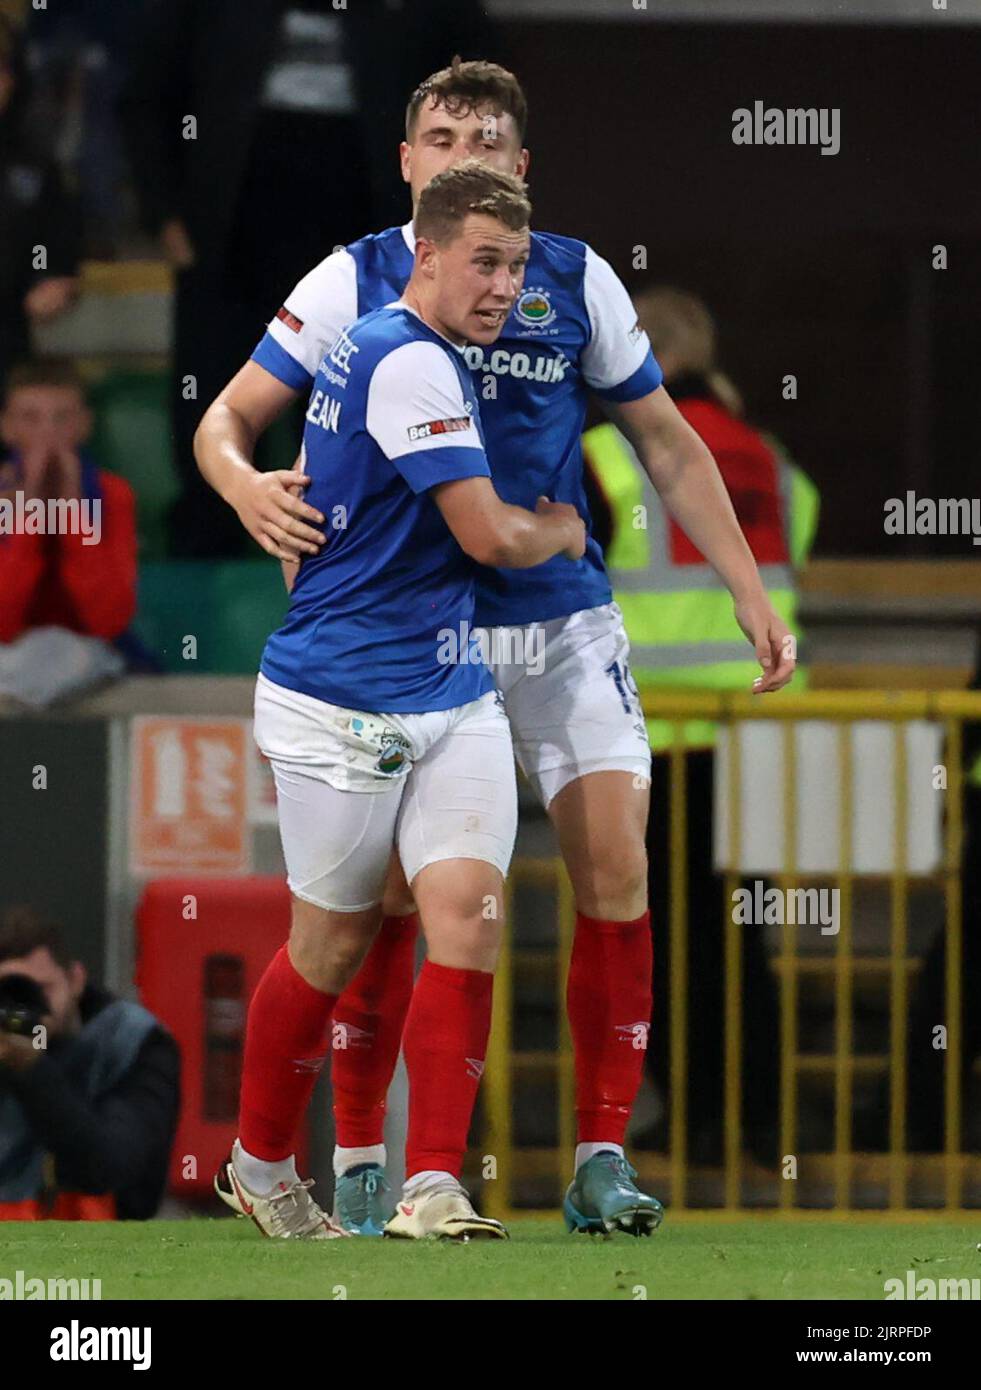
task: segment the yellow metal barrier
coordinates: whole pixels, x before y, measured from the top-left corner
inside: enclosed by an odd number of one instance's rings
[[[891,1212],[910,1210],[911,1155],[906,1151],[907,1059],[911,972],[918,963],[909,956],[910,847],[907,843],[908,781],[905,724],[931,720],[943,728],[947,779],[942,867],[915,880],[942,891],[946,918],[944,1148],[938,1155],[918,1155],[916,1173],[942,1179],[943,1205],[949,1212],[962,1209],[966,1177],[981,1192],[981,1161],[963,1153],[961,1058],[962,957],[963,723],[981,721],[981,693],[825,691],[762,697],[730,692],[661,691],[644,696],[645,715],[673,723],[675,740],[669,750],[670,938],[670,1140],[667,1154],[634,1154],[643,1181],[676,1210],[707,1205],[733,1214],[753,1204],[803,1215],[790,1160],[831,1193],[823,1208],[833,1215],[877,1203],[856,1200],[856,1181],[874,1185]],[[687,781],[682,725],[695,717],[727,724],[764,719],[783,722],[784,839],[782,871],[772,879],[786,891],[799,886],[797,804],[797,727],[805,721],[831,721],[839,726],[836,745],[839,780],[838,870],[824,876],[838,888],[838,931],[834,949],[821,957],[801,955],[795,925],[785,919],[773,964],[779,988],[779,1161],[770,1171],[744,1154],[742,1130],[743,1060],[742,926],[727,909],[723,926],[724,972],[723,1168],[713,1201],[690,1202],[693,1173],[686,1150],[688,1055]],[[495,1158],[497,1178],[483,1187],[487,1212],[505,1219],[518,1206],[552,1206],[568,1180],[575,1138],[574,1076],[564,996],[576,913],[571,887],[561,860],[516,860],[507,886],[508,931],[497,978],[494,1019],[485,1084],[485,1153]],[[851,727],[870,720],[893,725],[893,866],[888,874],[860,875],[854,866],[855,771]],[[855,984],[878,974],[888,985],[888,1153],[859,1154],[852,1143],[856,1075],[878,1074],[878,1060],[854,1051]],[[546,973],[554,990],[557,1045],[553,1054],[514,1052],[515,977],[531,966]],[[554,1077],[556,1144],[531,1147],[515,1144],[515,1094],[523,1074]],[[806,1074],[831,1077],[834,1106],[833,1149],[829,1154],[799,1152],[800,1082]],[[824,971],[830,980],[834,1013],[833,1048],[829,1057],[800,1052],[801,981]],[[890,905],[888,953],[880,957],[855,952],[855,883],[860,879],[887,885]],[[514,944],[515,891],[528,883],[550,889],[555,918],[552,951],[524,950]],[[737,737],[728,743],[727,906],[739,884],[742,770]],[[554,1196],[537,1203],[521,1197],[521,1188],[545,1183]]]

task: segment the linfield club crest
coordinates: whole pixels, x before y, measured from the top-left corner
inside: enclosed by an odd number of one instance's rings
[[[525,289],[516,301],[515,311],[519,320],[526,326],[540,328],[550,325],[556,317],[556,312],[551,303],[548,292],[540,287],[531,287]]]

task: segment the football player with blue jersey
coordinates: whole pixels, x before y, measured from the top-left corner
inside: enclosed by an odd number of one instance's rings
[[[490,480],[473,380],[462,354],[466,342],[493,343],[521,288],[529,243],[529,208],[520,179],[470,160],[446,171],[428,185],[417,209],[415,267],[401,296],[340,332],[317,364],[302,441],[311,505],[344,519],[324,548],[300,567],[284,624],[266,642],[255,694],[255,738],[273,768],[292,906],[290,939],[268,966],[249,1005],[238,1137],[215,1182],[220,1197],[271,1237],[325,1239],[350,1234],[323,1214],[294,1168],[294,1136],[316,1079],[334,1006],[357,971],[378,931],[386,875],[394,844],[418,906],[428,952],[405,1022],[403,1044],[410,1086],[405,1192],[386,1233],[407,1238],[505,1236],[501,1223],[476,1215],[459,1180],[490,1026],[492,982],[501,929],[503,884],[513,847],[518,815],[509,724],[473,631],[475,562],[532,568],[562,553],[574,564],[585,549],[585,527],[572,505],[541,500],[533,512],[500,500]]]
[[[663,1216],[658,1200],[638,1190],[623,1150],[626,1125],[642,1076],[643,1046],[650,1018],[652,958],[645,849],[650,763],[644,721],[629,667],[629,643],[593,536],[580,560],[557,557],[520,573],[505,563],[479,573],[475,619],[487,628],[491,668],[511,726],[518,761],[553,821],[575,893],[577,918],[567,997],[576,1073],[577,1150],[565,1211],[570,1230],[651,1232]],[[494,485],[508,502],[529,508],[541,494],[586,513],[580,441],[589,391],[594,393],[630,442],[673,517],[719,573],[733,595],[736,616],[763,668],[756,691],[779,689],[794,671],[788,632],[772,609],[712,456],[672,403],[625,289],[609,264],[580,240],[534,231],[524,285],[494,346],[473,339],[465,352],[479,400]],[[297,285],[271,322],[255,353],[204,416],[196,442],[200,469],[267,552],[302,570],[325,544],[324,510],[301,498],[306,475],[256,472],[251,459],[257,436],[309,386],[325,349],[352,319],[399,294],[412,270],[415,245],[411,222],[336,250]],[[338,1216],[347,1228],[368,1234],[380,1231],[384,1209],[382,1118],[411,991],[413,899],[394,874],[379,938],[335,1012],[351,1044],[334,1055]],[[525,98],[514,76],[493,63],[458,61],[420,85],[409,102],[400,162],[415,205],[437,173],[471,156],[522,177],[527,169]]]

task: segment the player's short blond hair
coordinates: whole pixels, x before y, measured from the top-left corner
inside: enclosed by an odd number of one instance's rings
[[[529,226],[531,211],[526,184],[515,175],[489,167],[477,159],[467,159],[435,176],[422,191],[414,219],[416,237],[425,237],[437,243],[443,243],[456,237],[469,214],[483,214],[499,221],[512,231],[521,231]]]
[[[668,286],[655,286],[641,293],[635,301],[639,321],[649,336],[655,356],[671,354],[679,370],[708,374],[714,370],[716,355],[716,326],[713,318],[703,301],[693,294]]]

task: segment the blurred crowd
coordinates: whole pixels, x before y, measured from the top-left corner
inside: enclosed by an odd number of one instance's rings
[[[132,633],[143,495],[156,495],[149,453],[162,460],[174,498],[163,524],[169,557],[210,559],[250,555],[251,545],[233,513],[200,479],[191,444],[202,413],[246,359],[291,287],[337,245],[405,217],[406,199],[395,156],[406,97],[423,74],[441,66],[452,52],[500,54],[500,43],[477,0],[416,0],[410,9],[386,0],[365,0],[342,16],[329,0],[254,0],[245,26],[238,5],[222,0],[203,6],[188,0],[86,0],[42,9],[8,0],[0,9],[0,508],[65,498],[99,506],[101,543],[85,545],[77,534],[0,534],[0,583],[10,598],[0,621],[0,696],[40,706],[125,671],[159,671],[161,662]],[[92,447],[91,381],[118,365],[87,357],[80,361],[40,359],[36,340],[86,309],[85,262],[165,261],[173,276],[171,352],[157,370],[167,396],[146,461],[130,456],[107,470]],[[257,464],[275,467],[298,433],[298,421],[262,443]]]

